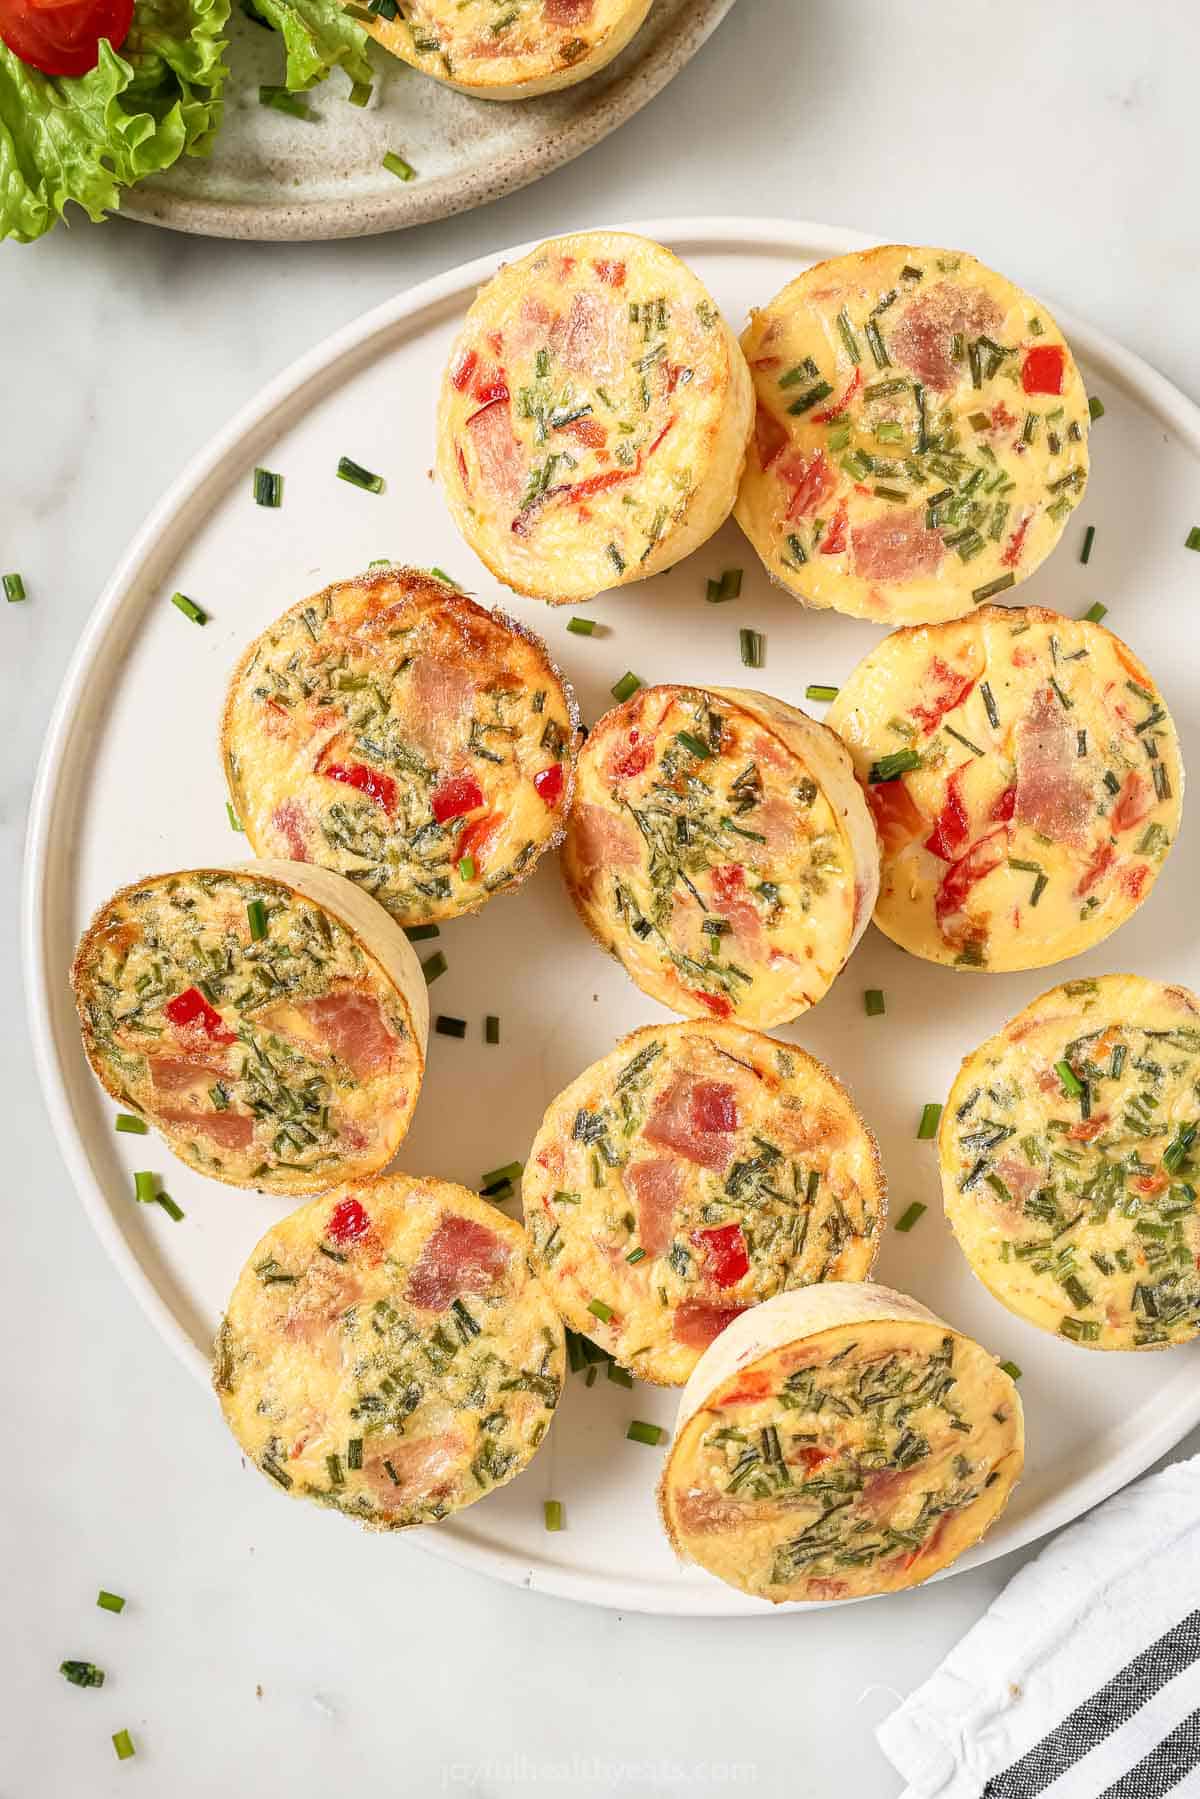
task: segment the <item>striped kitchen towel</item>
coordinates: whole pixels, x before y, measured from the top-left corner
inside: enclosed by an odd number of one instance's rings
[[[876,1735],[885,1754],[908,1783],[903,1799],[1156,1799],[1165,1794],[1200,1796],[1200,1457],[1174,1465],[1124,1491],[1057,1537],[1018,1574],[932,1677],[881,1724]]]

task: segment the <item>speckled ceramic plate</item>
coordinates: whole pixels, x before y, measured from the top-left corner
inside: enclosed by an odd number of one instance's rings
[[[527,101],[499,102],[471,98],[446,87],[377,48],[370,51],[376,72],[372,99],[362,110],[348,104],[348,78],[338,69],[308,96],[314,118],[299,120],[259,105],[258,86],[282,80],[281,40],[232,9],[225,120],[210,158],[187,158],[162,175],[136,185],[121,202],[122,216],[195,234],[247,240],[321,240],[383,233],[472,209],[547,175],[602,139],[654,97],[691,59],[730,10],[735,0],[657,0],[635,38],[611,64],[578,86]],[[413,182],[402,182],[381,166],[387,151],[399,151],[418,172]]]

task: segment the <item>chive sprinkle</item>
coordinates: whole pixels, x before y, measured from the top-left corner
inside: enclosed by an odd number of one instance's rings
[[[663,1427],[639,1420],[634,1420],[629,1423],[626,1433],[626,1439],[650,1446],[656,1446],[665,1440],[667,1433]]]
[[[638,1246],[628,1253],[625,1258],[628,1264],[635,1265],[646,1258],[647,1253],[643,1247]]]
[[[415,178],[416,170],[398,152],[390,151],[382,158],[382,166],[400,179],[406,182]]]
[[[339,478],[367,492],[378,494],[383,490],[384,480],[382,476],[371,472],[350,458],[343,455],[338,461],[336,473]]]
[[[723,571],[719,579],[708,579],[706,583],[706,601],[713,604],[722,603],[738,598],[741,592],[744,571],[740,568],[731,568]]]
[[[624,1368],[614,1361],[608,1361],[606,1370],[608,1381],[631,1390],[634,1384],[632,1375]]]
[[[152,1172],[140,1171],[134,1173],[135,1191],[135,1199],[142,1203],[151,1203],[156,1199],[157,1195],[156,1177]]]
[[[592,636],[596,630],[596,621],[582,616],[572,616],[567,622],[567,631],[576,635]]]
[[[1185,545],[1189,550],[1200,551],[1200,526],[1193,526],[1189,530],[1185,539]]]
[[[349,103],[360,108],[365,107],[371,99],[373,88],[372,83],[354,82],[348,96]]]
[[[587,1308],[589,1312],[602,1322],[606,1323],[612,1320],[614,1310],[603,1301],[594,1297],[589,1303]]]
[[[1065,1094],[1070,1097],[1079,1098],[1084,1090],[1083,1084],[1079,1079],[1067,1060],[1063,1059],[1055,1063],[1055,1069],[1058,1074]]]
[[[676,740],[694,757],[699,760],[705,760],[710,759],[712,753],[708,744],[702,739],[689,731],[681,731],[676,734]]]
[[[804,692],[807,700],[829,702],[837,698],[839,690],[836,686],[821,684],[809,684]]]
[[[439,950],[422,964],[427,985],[432,983],[446,972],[448,965],[445,953]]]
[[[1104,416],[1105,410],[1103,402],[1097,396],[1090,396],[1088,400],[1088,407],[1090,418],[1093,422]]]
[[[117,1759],[121,1761],[132,1758],[136,1751],[130,1733],[126,1728],[113,1734],[112,1740]]]
[[[443,569],[439,566],[433,564],[429,570],[430,575],[448,585],[454,588],[461,590],[460,584]]]
[[[258,505],[271,508],[280,508],[282,499],[283,475],[258,467],[254,470],[253,481],[253,498]]]
[[[231,829],[237,832],[243,832],[244,828],[233,809],[231,804],[227,799],[226,804],[227,818]]]
[[[126,1601],[124,1597],[102,1589],[98,1592],[97,1607],[118,1614],[123,1611]]]
[[[1080,562],[1085,565],[1089,562],[1090,557],[1095,537],[1095,526],[1087,525],[1080,554]]]
[[[411,943],[436,938],[440,935],[439,925],[432,923],[405,927],[405,935]]]
[[[627,671],[611,689],[612,697],[619,702],[623,702],[632,696],[643,684],[638,676],[631,671]]]
[[[435,1033],[457,1039],[464,1039],[467,1031],[467,1021],[453,1016],[438,1014],[435,1019]]]
[[[458,863],[458,872],[461,879],[465,882],[471,881],[475,878],[476,870],[474,859],[469,856],[463,856]]]
[[[936,1135],[942,1111],[941,1103],[929,1102],[924,1105],[919,1124],[917,1134],[919,1140],[932,1140]]]
[[[161,1191],[154,1196],[158,1204],[174,1222],[181,1222],[186,1214],[169,1195]]]
[[[1015,583],[1015,575],[1010,571],[972,591],[972,598],[975,603],[983,602],[1012,587]]]
[[[104,1672],[93,1663],[79,1660],[65,1660],[60,1665],[59,1671],[70,1684],[80,1687],[91,1687],[98,1688],[103,1686],[105,1678]]]
[[[897,1232],[908,1234],[928,1209],[925,1203],[914,1201],[909,1206],[897,1222],[895,1228]]]
[[[27,597],[24,581],[20,573],[10,573],[3,576],[2,582],[6,600],[10,602],[17,602],[24,601]]]
[[[268,923],[265,904],[262,899],[255,899],[247,904],[246,908],[251,940],[260,941],[266,938],[268,933]]]
[[[886,1005],[884,991],[876,989],[869,989],[864,991],[864,1008],[867,1016],[872,1017],[886,1015]]]
[[[149,1128],[148,1123],[141,1117],[127,1113],[117,1113],[115,1120],[115,1128],[117,1132],[141,1135],[148,1134]]]
[[[285,87],[269,84],[262,84],[259,88],[259,101],[260,105],[302,120],[312,120],[313,116],[310,107],[301,96],[290,91]]]
[[[765,634],[752,629],[742,628],[739,633],[740,656],[742,665],[756,669],[764,666],[765,652]]]
[[[999,1363],[999,1368],[1014,1381],[1018,1381],[1022,1375],[1022,1371],[1016,1363],[1010,1360],[1004,1360]]]
[[[498,1045],[500,1041],[500,1018],[496,1015],[485,1015],[485,1042],[490,1045]]]
[[[544,1504],[544,1517],[545,1529],[550,1532],[562,1531],[565,1527],[564,1508],[562,1502],[557,1500],[546,1500]]]
[[[1107,614],[1108,609],[1103,603],[1096,601],[1083,616],[1087,622],[1100,623]]]
[[[175,607],[194,623],[203,626],[207,621],[207,615],[202,608],[182,593],[177,592],[172,595],[171,602]]]
[[[869,784],[883,784],[899,779],[903,774],[920,768],[922,764],[920,753],[911,748],[906,748],[882,757],[871,765],[868,776]]]
[[[485,1173],[482,1178],[481,1185],[485,1187],[505,1181],[511,1182],[522,1175],[524,1164],[518,1161],[513,1161],[508,1164]]]

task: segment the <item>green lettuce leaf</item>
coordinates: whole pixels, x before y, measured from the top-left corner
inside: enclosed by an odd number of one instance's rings
[[[337,0],[248,0],[246,10],[278,31],[283,38],[287,61],[285,83],[289,90],[305,90],[326,78],[334,67],[342,66],[352,82],[370,85],[374,77],[368,54],[369,35],[345,12]]]
[[[120,189],[175,163],[182,154],[205,155],[221,120],[221,89],[227,73],[222,56],[230,0],[137,0],[131,30],[119,54],[102,40],[97,67],[81,78],[49,77],[25,65],[0,43],[0,237],[28,243],[48,231],[73,200],[96,222],[119,203]]]

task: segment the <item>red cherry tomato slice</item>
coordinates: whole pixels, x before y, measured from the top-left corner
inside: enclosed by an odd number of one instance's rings
[[[132,20],[134,0],[0,0],[0,38],[22,62],[48,75],[78,77],[91,71],[98,64],[100,39],[107,38],[115,50],[121,48],[128,35]]]

